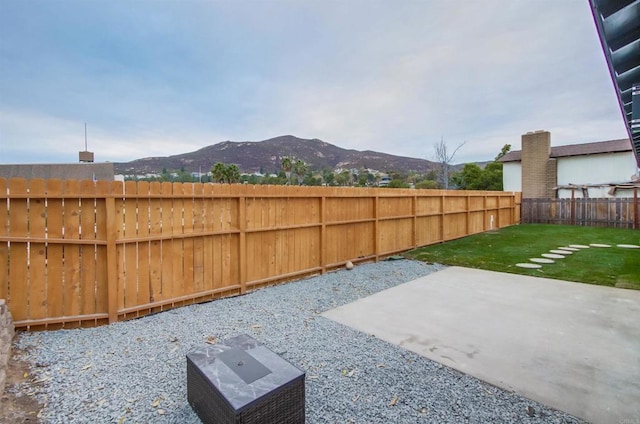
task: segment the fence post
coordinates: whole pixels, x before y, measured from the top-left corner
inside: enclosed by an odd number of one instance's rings
[[[379,194],[377,189],[375,193],[374,202],[374,215],[375,219],[374,224],[374,246],[375,262],[378,262],[379,258],[379,245],[380,247],[379,239],[380,235],[379,226]]]
[[[320,199],[320,217],[321,223],[320,246],[320,259],[321,273],[325,275],[327,268],[327,257],[326,250],[327,246],[326,239],[326,190],[323,190]]]
[[[442,191],[442,195],[440,197],[441,202],[440,215],[440,228],[441,240],[439,241],[446,241],[445,232],[445,218],[446,214],[445,213],[446,207],[445,202],[446,204],[446,194],[445,196],[446,191]]]
[[[497,195],[496,216],[495,223],[496,221],[495,229],[497,230],[501,228],[502,226],[500,218],[501,206],[501,196]]]
[[[415,194],[412,198],[412,205],[413,225],[412,244],[413,248],[417,247],[417,242],[418,238],[417,234],[418,230],[417,225],[417,197]]]
[[[239,238],[239,268],[240,290],[241,294],[246,294],[246,289],[247,275],[246,268],[247,261],[246,236],[246,196],[240,193],[239,198],[238,212],[239,210],[239,231],[240,229]]]
[[[575,189],[576,188],[572,187],[571,195],[570,208],[570,221],[571,225],[575,225]]]
[[[117,267],[116,234],[115,201],[113,190],[113,186],[111,186],[111,190],[105,194],[106,216],[106,244],[107,264],[106,268],[107,272],[107,289],[108,319],[110,324],[118,321],[117,300],[118,292]]]
[[[466,218],[465,226],[466,224],[465,232],[466,234],[470,234],[470,196],[467,192],[466,199],[466,215],[465,220]]]

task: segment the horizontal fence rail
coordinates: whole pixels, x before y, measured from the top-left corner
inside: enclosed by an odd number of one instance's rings
[[[637,229],[640,228],[638,201],[638,196],[630,198],[598,198],[534,199],[526,198],[521,200],[522,223],[536,223],[559,224],[586,226]]]
[[[220,297],[242,294],[260,287],[337,268],[348,262],[372,261],[416,247],[436,243],[518,223],[520,216],[520,193],[499,192],[203,184],[20,179],[0,180],[0,298],[6,299],[17,327],[31,330],[100,325]]]

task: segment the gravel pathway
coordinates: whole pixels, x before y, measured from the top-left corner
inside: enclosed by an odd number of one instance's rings
[[[186,400],[186,354],[208,341],[221,340],[242,333],[249,334],[306,372],[306,423],[456,423],[460,422],[543,423],[575,423],[579,420],[512,393],[507,392],[403,349],[354,330],[320,316],[322,312],[441,269],[441,266],[406,260],[397,260],[361,265],[350,271],[344,270],[260,290],[247,295],[177,309],[139,319],[96,328],[20,334],[16,345],[25,350],[24,359],[33,365],[31,380],[41,384],[25,384],[20,391],[37,396],[45,406],[40,421],[49,423],[200,423]]]

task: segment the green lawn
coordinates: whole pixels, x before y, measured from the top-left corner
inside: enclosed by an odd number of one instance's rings
[[[640,249],[628,249],[616,247],[617,244],[627,244],[640,245],[640,230],[535,224],[522,224],[413,250],[405,255],[410,258],[432,263],[437,263],[573,281],[623,288],[640,289]],[[554,264],[543,264],[541,269],[528,269],[516,267],[515,263],[528,262],[529,258],[539,257],[550,250],[574,244],[588,245],[592,243],[610,244],[612,248],[599,248],[593,247],[575,252],[563,259],[556,259]]]

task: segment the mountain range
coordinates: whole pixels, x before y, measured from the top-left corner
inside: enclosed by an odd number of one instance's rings
[[[282,158],[289,157],[304,161],[310,170],[328,169],[332,170],[365,168],[385,172],[394,171],[404,173],[412,171],[424,174],[436,168],[439,164],[427,160],[393,155],[371,151],[360,151],[349,149],[344,149],[318,139],[304,139],[289,135],[285,135],[258,142],[238,142],[226,141],[205,147],[193,152],[164,157],[148,157],[124,163],[115,163],[116,174],[133,175],[158,174],[164,170],[171,172],[182,170],[189,172],[208,172],[215,163],[236,164],[242,173],[277,173],[281,168]]]

